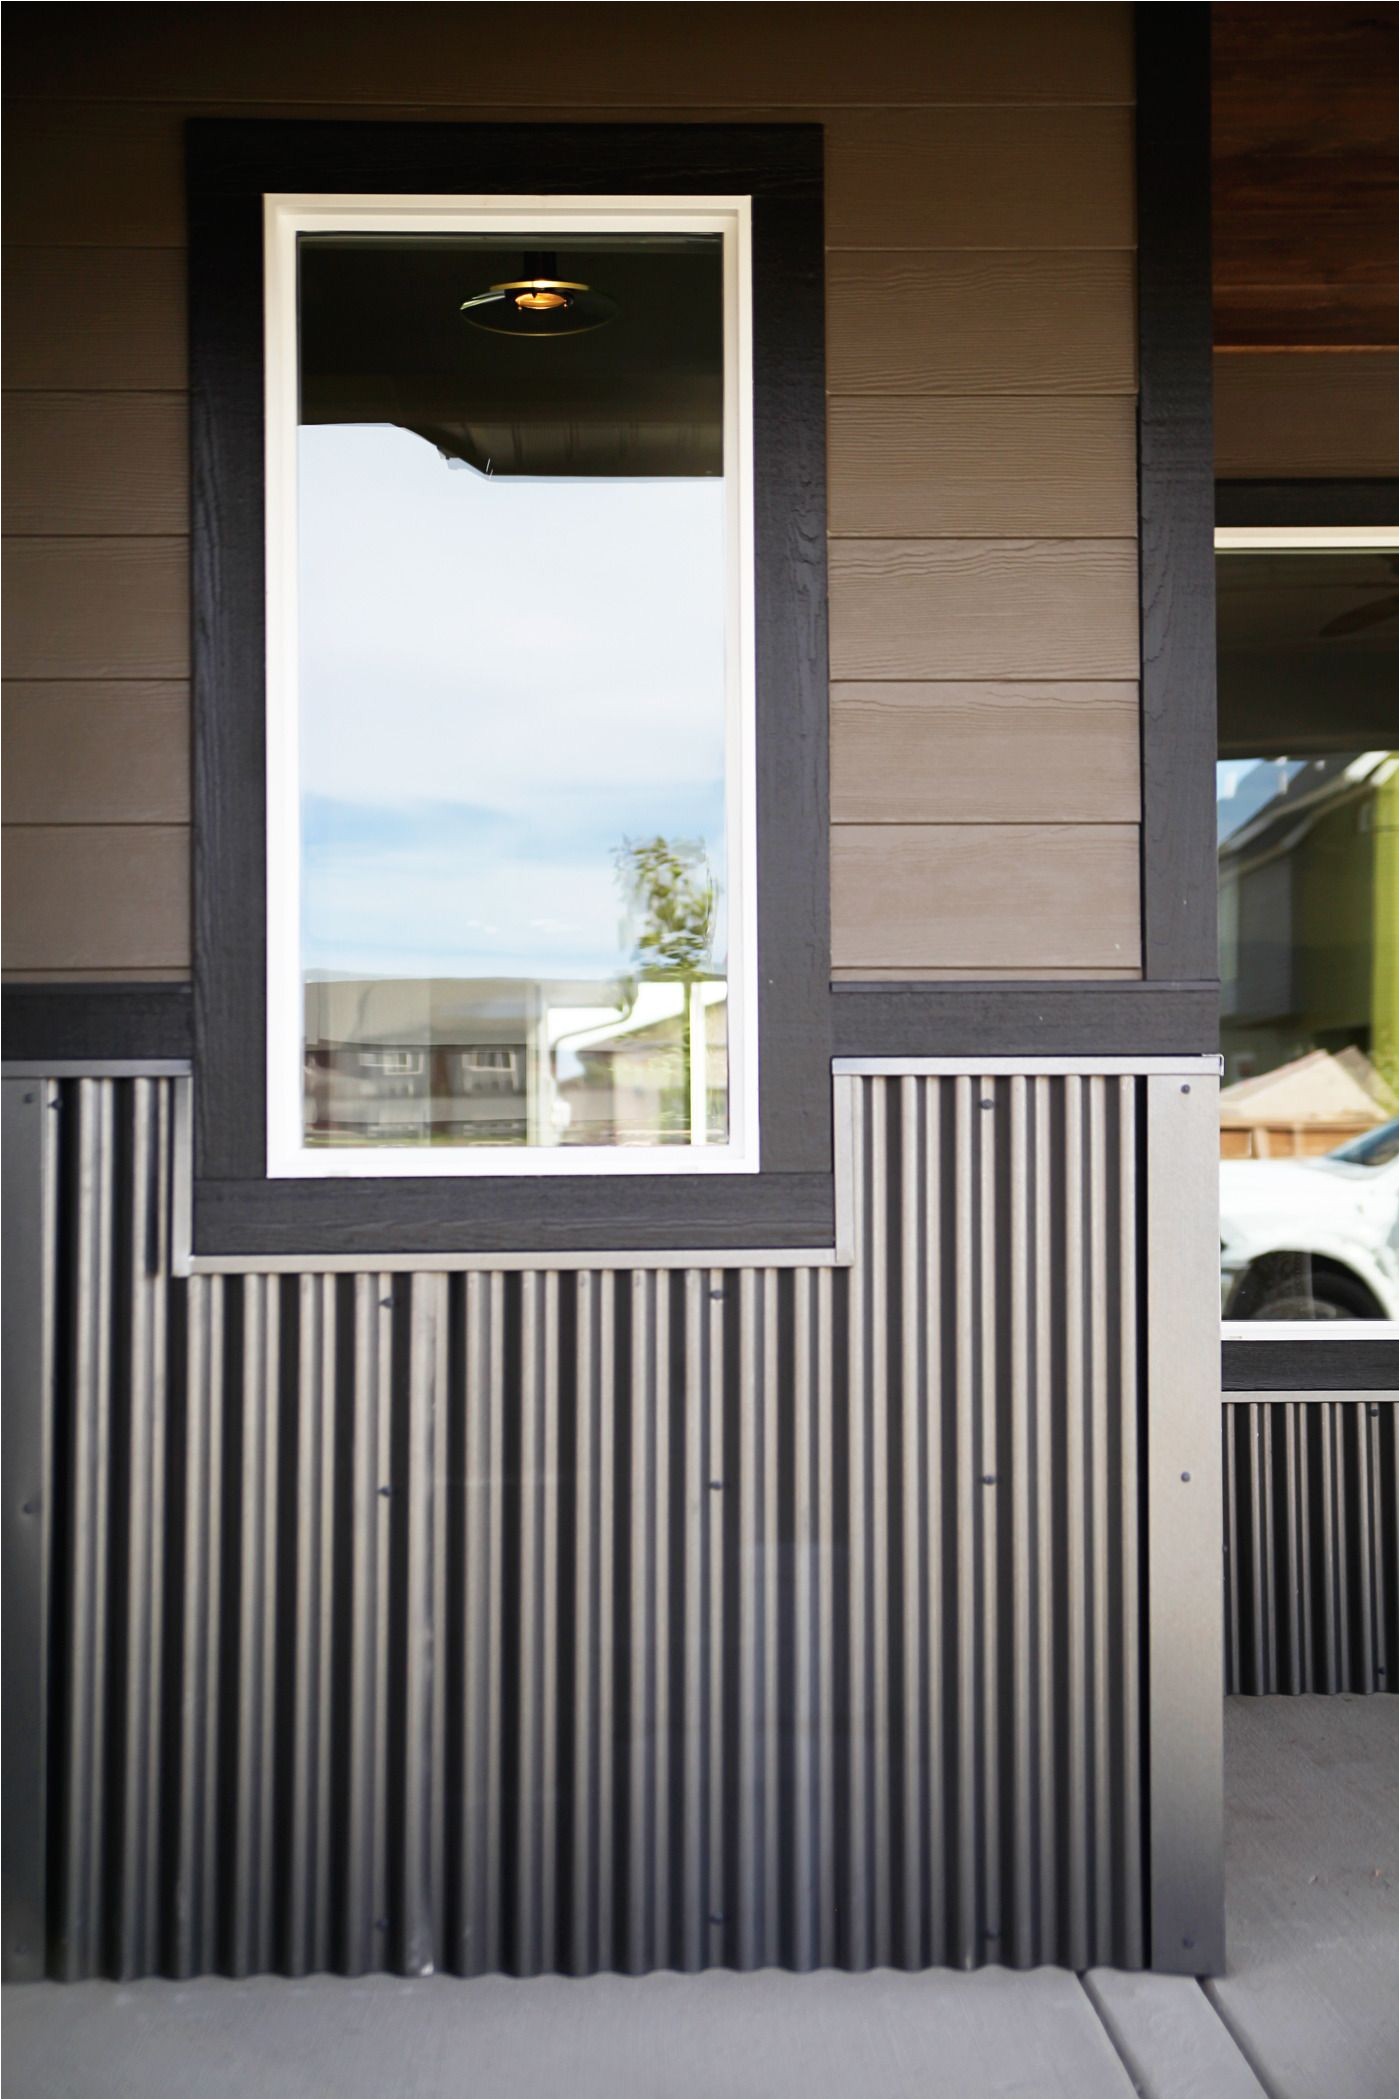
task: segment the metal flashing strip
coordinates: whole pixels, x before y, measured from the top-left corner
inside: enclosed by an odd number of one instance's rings
[[[1220,1338],[1225,1342],[1259,1343],[1273,1341],[1331,1342],[1393,1340],[1400,1336],[1400,1323],[1383,1319],[1369,1320],[1342,1320],[1321,1321],[1222,1321]]]
[[[1269,1405],[1330,1404],[1375,1406],[1394,1402],[1397,1396],[1394,1389],[1333,1390],[1329,1389],[1305,1390],[1276,1390],[1258,1388],[1224,1390],[1221,1395],[1222,1405]]]
[[[1150,1078],[1181,1074],[1219,1077],[1224,1061],[1214,1054],[1184,1054],[1176,1056],[1085,1056],[1063,1055],[1029,1056],[843,1057],[833,1060],[833,1071],[839,1076],[1124,1076]]]
[[[21,1059],[5,1060],[0,1066],[0,1078],[10,1079],[153,1078],[189,1078],[193,1069],[188,1059],[86,1059]]]

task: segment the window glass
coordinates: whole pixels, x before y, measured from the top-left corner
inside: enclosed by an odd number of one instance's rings
[[[1222,1304],[1231,1320],[1393,1319],[1396,1315],[1397,938],[1396,565],[1392,554],[1315,551],[1222,553],[1218,559],[1220,744],[1217,783],[1222,1000],[1221,1189]]]
[[[518,1152],[723,1152],[736,1136],[734,978],[743,966],[739,770],[744,751],[733,409],[723,232],[551,232],[547,229],[300,231],[296,240],[297,355],[294,677],[301,1146],[306,1154],[428,1150],[497,1172]]]

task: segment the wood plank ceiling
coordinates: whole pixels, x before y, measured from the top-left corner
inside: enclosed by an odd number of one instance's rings
[[[1396,6],[1359,0],[1293,0],[1293,4],[1259,4],[1259,0],[1225,0],[1214,7],[1214,339],[1221,350],[1376,350],[1397,343]]]

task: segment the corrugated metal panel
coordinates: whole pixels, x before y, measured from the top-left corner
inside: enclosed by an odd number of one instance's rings
[[[446,1969],[455,1972],[1008,1962],[1137,1965],[1145,1961],[1140,1147],[1142,1080],[1129,1077],[853,1077],[859,1243],[850,1270],[168,1278],[172,1080],[55,1082],[58,1198],[51,1237],[54,1471],[51,1969],[57,1976]]]
[[[1227,1688],[1233,1692],[1267,1694],[1395,1691],[1400,1684],[1397,1654],[1396,1511],[1396,1401],[1380,1393],[1369,1399],[1236,1402],[1225,1407],[1226,1630]]]

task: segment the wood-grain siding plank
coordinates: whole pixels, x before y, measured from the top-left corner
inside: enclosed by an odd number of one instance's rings
[[[184,679],[189,673],[189,592],[187,540],[177,537],[64,539],[49,537],[7,541],[4,645],[6,670],[17,679]]]
[[[831,669],[835,680],[1135,679],[1138,673],[1137,560],[1134,542],[1117,540],[1028,541],[837,539],[830,545]]]
[[[833,111],[827,134],[827,236],[830,247],[861,249],[1017,249],[1132,248],[1135,241],[1132,110],[1125,107],[1025,109],[952,108]]]
[[[935,823],[1138,822],[1140,805],[1137,687],[1131,683],[1025,683],[1018,684],[898,683],[833,685],[831,711],[831,804],[835,823]]]
[[[6,680],[3,689],[3,822],[52,825],[189,823],[189,690],[182,682],[30,683]]]
[[[1397,472],[1397,355],[1395,351],[1273,352],[1228,351],[1214,355],[1215,472],[1219,479],[1389,477]]]
[[[7,322],[1,368],[7,389],[119,391],[182,391],[187,385],[184,254],[174,249],[53,248],[9,250],[4,257],[3,276]]]
[[[115,535],[182,534],[189,530],[187,398],[182,394],[19,393],[5,402],[4,490],[5,530],[10,535]]]
[[[1123,251],[982,251],[972,252],[832,252],[827,270],[828,384],[832,394],[1132,394],[1136,385],[1135,258]]]
[[[9,92],[27,97],[319,104],[461,103],[465,81],[478,102],[525,110],[557,103],[573,108],[643,102],[656,111],[710,104],[885,103],[1130,103],[1133,99],[1131,11],[1126,5],[1060,4],[1052,8],[1010,0],[991,17],[975,0],[932,7],[846,1],[805,10],[799,21],[787,5],[648,7],[621,5],[446,8],[409,0],[391,8],[357,7],[339,11],[331,34],[324,7],[290,0],[274,9],[236,5],[194,9],[129,4],[109,14],[93,9],[34,9],[18,15],[9,36]]]
[[[1039,397],[838,397],[829,406],[830,530],[836,536],[1133,537],[1137,526],[1135,405],[1131,396]]]
[[[186,969],[190,958],[189,901],[189,832],[185,826],[7,827],[3,842],[4,892],[3,933],[6,964],[10,970],[110,970]]]
[[[1138,832],[1136,825],[958,825],[836,825],[832,834],[833,968],[844,969],[939,968],[974,974],[988,970],[1132,969],[1140,962]]]

